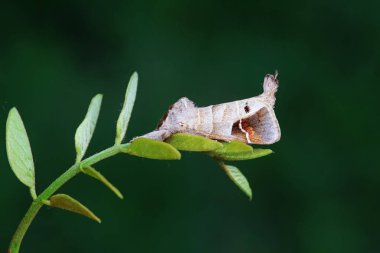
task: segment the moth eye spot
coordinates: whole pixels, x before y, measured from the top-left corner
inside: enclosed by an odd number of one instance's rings
[[[249,113],[250,111],[250,107],[247,105],[245,105],[244,109],[246,113]]]

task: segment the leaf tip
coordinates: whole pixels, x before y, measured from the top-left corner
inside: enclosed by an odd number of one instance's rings
[[[98,99],[102,100],[103,98],[103,94],[99,93],[92,99]]]
[[[123,194],[120,192],[114,194],[118,195],[116,196],[123,200],[124,198]]]
[[[16,117],[21,118],[21,117],[16,107],[12,107],[9,111],[7,120],[6,125],[7,130],[8,128],[12,118],[16,116]]]
[[[14,113],[18,113],[18,111],[16,107],[12,107],[9,112],[9,114]]]
[[[76,213],[83,215],[99,223],[101,223],[101,219],[85,206],[78,201],[68,195],[64,194],[57,194],[53,196],[49,199],[50,206],[62,209]]]
[[[252,201],[253,196],[252,191],[252,190],[250,187],[249,189],[246,193],[246,194],[248,197],[249,201]]]
[[[137,71],[134,71],[131,77],[132,80],[132,78],[138,80],[138,75]]]
[[[138,78],[139,80],[138,74],[135,70],[130,77],[129,82],[129,84],[128,87],[130,84],[132,89],[137,89],[138,83]]]
[[[219,162],[218,164],[227,175],[243,193],[248,196],[249,200],[253,199],[252,198],[252,190],[248,181],[246,178],[240,171],[237,167],[229,165],[224,164],[223,162]]]
[[[87,175],[96,179],[101,182],[113,192],[115,193],[115,195],[121,199],[123,199],[124,198],[120,191],[109,181],[98,171],[94,168],[90,166],[85,166],[87,167],[82,167],[80,168],[83,173]]]
[[[180,156],[182,156],[180,152],[179,151],[175,149],[174,151],[173,149],[173,156],[169,159],[167,160],[181,160],[182,157]]]
[[[100,224],[102,223],[101,219],[95,215],[93,218],[94,221]]]

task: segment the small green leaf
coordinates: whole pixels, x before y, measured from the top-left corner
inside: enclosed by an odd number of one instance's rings
[[[223,144],[217,141],[212,140],[198,135],[189,134],[185,133],[179,133],[172,135],[166,142],[175,147],[176,149],[186,151],[211,151],[223,148]]]
[[[250,146],[241,142],[237,141],[235,141],[228,143],[224,143],[222,148],[221,148],[208,153],[217,159],[222,160],[230,161],[245,160],[254,159],[271,154],[273,151],[269,149],[254,149]]]
[[[269,155],[273,153],[274,152],[270,149],[258,149],[260,148],[256,149],[254,148],[251,155],[246,157],[247,158],[243,160],[252,159],[254,159]]]
[[[11,167],[16,176],[20,181],[31,189],[32,198],[36,197],[35,190],[35,171],[32,153],[31,148],[24,124],[16,108],[12,108],[9,113],[7,120],[6,127],[6,147],[8,159]]]
[[[241,153],[248,152],[248,153],[252,151],[252,147],[242,142],[238,141],[232,141],[228,143],[223,143],[223,148],[216,150],[216,153]]]
[[[102,101],[102,95],[98,94],[92,99],[90,104],[86,115],[83,121],[79,126],[76,131],[75,136],[75,144],[77,155],[76,162],[80,162],[85,154],[94,132],[98,118]]]
[[[138,75],[137,72],[134,72],[131,77],[125,94],[125,98],[123,106],[117,122],[117,128],[116,133],[115,144],[121,144],[122,140],[124,139],[131,115],[135,101],[137,90],[138,79]]]
[[[101,182],[117,195],[120,199],[122,199],[124,198],[120,191],[114,186],[99,172],[95,169],[89,166],[87,167],[80,168],[85,174],[94,178],[100,181]]]
[[[147,138],[139,137],[131,142],[130,144],[122,147],[121,151],[128,154],[141,157],[153,159],[164,160],[178,160],[182,157],[179,151],[169,144],[164,142]]]
[[[219,164],[221,167],[232,181],[238,186],[240,190],[244,192],[249,198],[251,201],[252,197],[252,191],[250,187],[249,183],[246,178],[240,171],[239,169],[233,166],[227,165],[223,164],[225,163],[220,162]]]
[[[50,198],[50,206],[66,210],[83,215],[99,223],[101,223],[101,221],[95,214],[82,204],[80,202],[65,194],[56,194]]]

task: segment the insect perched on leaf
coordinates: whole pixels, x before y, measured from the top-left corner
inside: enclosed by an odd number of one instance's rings
[[[192,101],[185,97],[180,99],[170,107],[168,111],[161,119],[155,131],[146,134],[142,137],[150,138],[160,140],[164,140],[176,133],[188,133],[203,136],[212,139],[230,142],[235,140],[251,144],[271,144],[277,142],[281,136],[280,127],[274,112],[275,96],[279,83],[276,75],[267,74],[264,79],[263,86],[264,92],[260,95],[247,99],[203,107],[196,107]]]

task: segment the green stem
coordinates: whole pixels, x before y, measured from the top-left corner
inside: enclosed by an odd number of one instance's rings
[[[18,253],[21,245],[22,240],[24,236],[30,225],[40,209],[44,204],[43,202],[49,199],[52,194],[53,194],[61,187],[72,178],[76,175],[81,172],[80,167],[83,166],[90,166],[100,161],[115,155],[121,152],[121,148],[130,144],[123,144],[121,145],[116,145],[100,152],[86,159],[79,163],[77,163],[72,166],[54,181],[34,200],[23,218],[20,223],[11,241],[9,249],[9,253]]]

